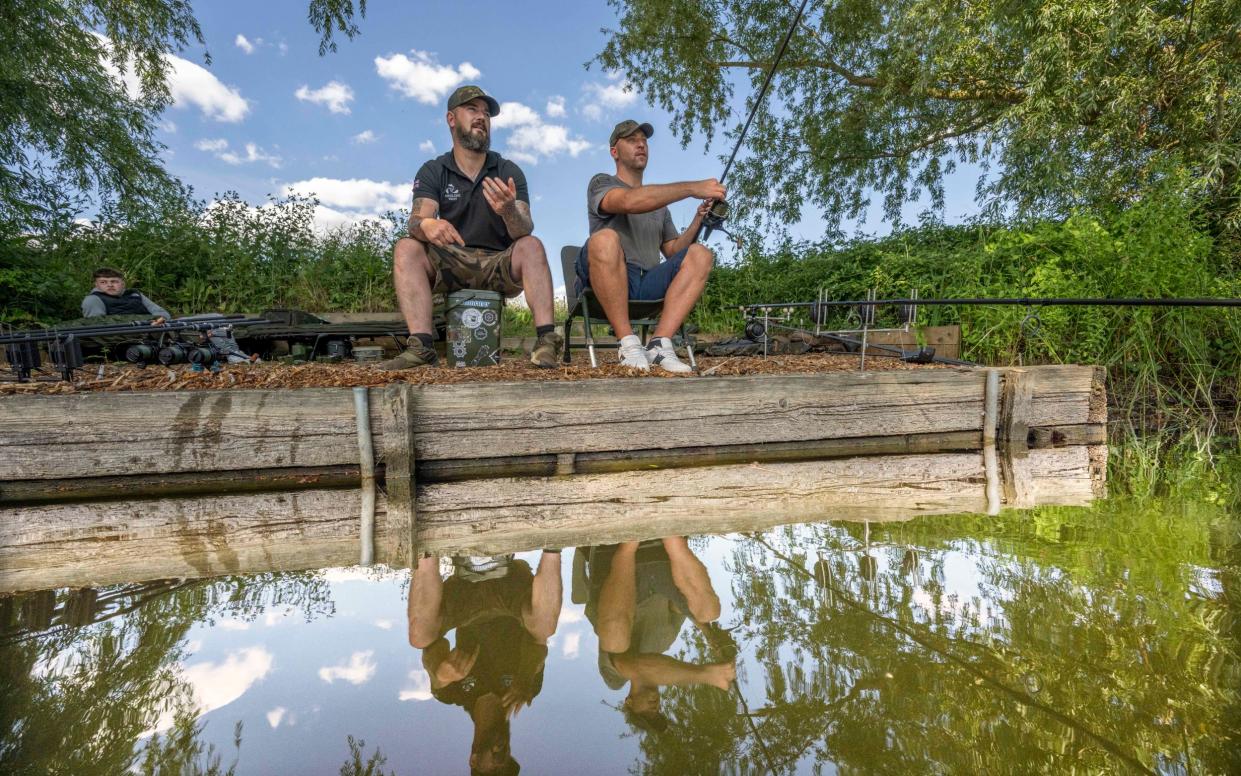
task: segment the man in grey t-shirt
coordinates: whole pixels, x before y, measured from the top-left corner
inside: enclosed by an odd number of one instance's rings
[[[725,188],[715,179],[664,184],[643,184],[643,175],[648,159],[648,138],[654,133],[651,124],[625,120],[615,126],[608,142],[616,167],[615,174],[601,173],[592,178],[586,191],[590,237],[577,258],[578,283],[593,290],[619,339],[620,364],[647,370],[653,365],[671,372],[688,372],[693,370],[677,357],[670,338],[677,331],[701,295],[714,260],[713,252],[694,241],[703,218],[714,200],[725,198]],[[628,316],[628,299],[664,299],[664,308],[651,340],[644,346],[633,332]],[[690,198],[703,200],[686,231],[677,232],[666,205]]]

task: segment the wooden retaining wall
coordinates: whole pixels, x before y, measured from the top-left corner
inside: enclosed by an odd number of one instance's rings
[[[1101,368],[1056,366],[1021,369],[941,369],[699,379],[640,379],[413,386],[401,383],[368,390],[369,415],[357,417],[354,389],[89,394],[0,398],[0,590],[267,569],[302,568],[357,562],[362,503],[358,432],[369,430],[384,472],[376,517],[376,560],[404,566],[418,549],[490,553],[554,544],[583,544],[821,519],[995,510],[1054,501],[1065,487],[1058,472],[1078,472],[1068,478],[1097,484],[1099,473],[1027,451],[1026,447],[1097,444],[1105,440],[1106,399]]]
[[[988,511],[987,478],[982,455],[973,452],[869,457],[669,470],[653,476],[643,471],[528,478],[507,478],[420,484],[416,488],[416,543],[420,550],[442,554],[498,554],[554,546],[577,546],[687,534],[761,530],[781,524],[829,520],[890,521],[930,515]],[[38,505],[0,510],[0,593],[164,579],[346,566],[358,563],[359,488],[348,488]],[[1011,507],[1030,507],[1045,504],[1084,505],[1103,494],[1106,452],[1102,447],[1077,446],[1029,451],[1010,458],[1004,487]],[[407,565],[408,519],[394,515],[381,494],[376,517],[376,561],[398,566]]]
[[[396,394],[406,396],[412,458],[420,480],[460,479],[510,471],[528,473],[564,465],[564,455],[575,456],[575,465],[603,469],[683,463],[801,457],[982,447],[985,369],[930,369],[903,371],[673,380],[655,379],[395,386],[370,389],[370,426],[379,452],[390,446],[383,408]],[[52,497],[100,496],[90,488],[116,493],[177,491],[176,480],[225,481],[234,488],[246,479],[280,486],[322,474],[346,478],[358,467],[357,427],[352,389],[326,389],[77,394],[0,398],[0,504]],[[1107,416],[1101,368],[1048,366],[1000,370],[1008,383],[1026,383],[1027,398],[1006,427],[1029,429],[1049,442],[1097,443]]]

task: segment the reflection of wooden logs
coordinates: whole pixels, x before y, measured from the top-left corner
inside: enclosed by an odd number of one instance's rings
[[[900,520],[922,515],[982,512],[986,509],[982,455],[972,452],[730,465],[647,472],[635,471],[423,483],[416,486],[417,545],[428,552],[494,554],[552,546],[574,546],[684,534],[759,530],[786,523],[831,520]],[[35,506],[0,511],[0,592],[66,586],[90,586],[142,580],[351,565],[357,561],[359,493],[356,489],[317,490]],[[1101,458],[1087,447],[1035,450],[1008,468],[1020,505],[1089,503],[1101,487]],[[408,564],[409,524],[389,515],[382,495],[377,504],[375,547],[378,561],[400,566]]]
[[[75,627],[80,627],[91,624],[95,620],[98,591],[94,588],[87,587],[70,590],[67,594],[64,606],[63,623]]]
[[[22,598],[20,623],[23,628],[30,630],[42,630],[50,627],[54,615],[56,599],[55,590],[46,589],[30,593]]]

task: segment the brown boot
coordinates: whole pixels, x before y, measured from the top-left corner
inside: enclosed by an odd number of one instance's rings
[[[563,338],[554,331],[539,336],[532,350],[530,359],[531,363],[540,368],[554,368],[559,366],[563,343]]]
[[[375,368],[385,371],[393,371],[416,368],[426,366],[435,366],[438,362],[438,356],[434,349],[422,345],[420,341],[415,338],[411,337],[408,345],[405,350],[393,358],[376,364]]]

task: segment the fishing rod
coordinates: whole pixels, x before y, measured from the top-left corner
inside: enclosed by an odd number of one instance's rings
[[[240,316],[228,316],[208,319],[175,320],[153,325],[149,320],[75,327],[51,327],[23,330],[13,330],[5,334],[0,334],[0,345],[57,341],[72,337],[80,339],[122,335],[142,335],[186,331],[206,331],[219,328],[268,324],[269,320]]]
[[[768,71],[751,108],[734,147],[718,180],[722,186],[725,182],[737,155],[745,139],[747,133],[770,86],[777,68],[786,51],[795,30],[803,15],[809,0],[803,0],[792,22]],[[716,228],[724,231],[721,226],[727,218],[730,210],[728,203],[723,199],[715,201],[703,219],[694,241],[698,242],[700,236],[706,240]]]
[[[827,300],[811,302],[760,303],[740,306],[741,312],[784,309],[808,309],[815,311],[825,308],[842,307],[869,308],[879,305],[919,306],[981,306],[1002,305],[1036,307],[1049,306],[1106,306],[1129,307],[1217,307],[1228,308],[1241,307],[1241,298],[1070,298],[1048,297],[1015,297],[1011,298],[955,298],[943,299],[909,298],[855,300]]]

